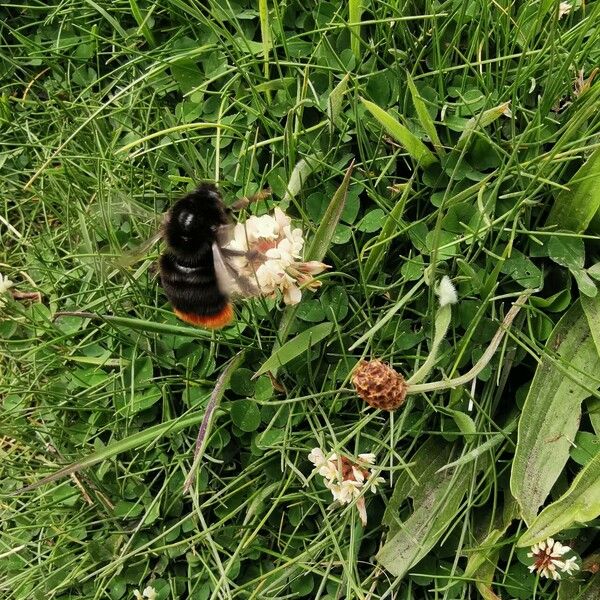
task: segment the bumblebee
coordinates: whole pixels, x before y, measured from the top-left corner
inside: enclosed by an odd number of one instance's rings
[[[161,233],[167,247],[159,260],[159,270],[161,285],[177,317],[182,320],[193,325],[211,329],[219,329],[231,323],[234,315],[230,296],[236,291],[245,296],[258,295],[258,289],[252,281],[242,279],[230,262],[231,257],[247,254],[224,248],[230,229],[230,210],[225,207],[220,193],[213,184],[203,183],[194,191],[177,201],[166,214]],[[243,207],[245,199],[237,205]]]

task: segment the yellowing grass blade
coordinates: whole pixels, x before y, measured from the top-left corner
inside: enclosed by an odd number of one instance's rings
[[[361,98],[361,101],[368,110],[393,138],[402,145],[412,158],[422,166],[426,167],[438,161],[435,156],[420,139],[419,139],[406,127],[397,120],[391,114],[374,103]]]

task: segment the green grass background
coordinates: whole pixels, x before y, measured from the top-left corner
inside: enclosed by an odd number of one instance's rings
[[[570,272],[550,260],[544,223],[556,196],[600,142],[599,85],[576,86],[580,69],[584,82],[600,62],[600,2],[574,2],[574,11],[558,20],[558,2],[465,1],[417,2],[179,1],[69,1],[4,3],[0,7],[0,269],[22,291],[41,291],[43,303],[10,300],[0,313],[0,486],[0,596],[9,599],[133,598],[133,589],[153,585],[161,598],[274,598],[476,598],[476,582],[488,582],[502,598],[557,598],[559,587],[528,574],[525,555],[513,545],[523,525],[517,518],[486,555],[487,571],[464,575],[468,558],[511,506],[508,481],[516,434],[509,434],[470,467],[467,490],[425,557],[402,578],[391,577],[372,560],[386,536],[382,518],[396,482],[419,478],[411,469],[419,448],[454,459],[485,442],[516,419],[551,327],[581,293]],[[286,331],[290,337],[322,321],[335,324],[330,336],[278,370],[280,392],[266,375],[249,380],[281,341],[282,306],[270,300],[239,302],[236,326],[214,334],[178,324],[156,282],[157,246],[133,266],[121,267],[118,258],[153,234],[163,210],[202,179],[217,181],[227,201],[271,187],[274,197],[251,208],[258,215],[282,205],[311,239],[351,160],[356,161],[346,204],[325,259],[332,267],[316,294],[306,293]],[[409,376],[426,358],[437,303],[430,282],[446,274],[456,283],[460,299],[432,379],[467,371],[481,356],[512,301],[526,288],[540,289],[476,384],[441,393],[415,396],[395,415],[366,409],[350,387],[349,374],[360,357],[379,357]],[[329,511],[331,495],[310,472],[307,452],[316,445],[346,453],[375,452],[387,482],[380,494],[367,496],[368,526],[363,531],[354,506]],[[218,409],[195,486],[188,497],[181,490],[192,461],[197,427],[218,375],[237,352],[246,350]],[[435,162],[425,168],[379,125],[360,99],[382,106],[434,152]],[[127,438],[130,445],[88,470],[27,493],[8,495],[65,465]],[[587,267],[599,260],[594,231],[565,238],[585,253]],[[417,291],[386,324],[351,352],[348,348],[382,319],[418,283]],[[436,148],[408,85],[409,74],[440,139]],[[507,101],[511,110],[487,123],[468,121]],[[53,317],[57,311],[84,311],[119,319]],[[403,520],[425,499],[417,494],[396,509]],[[594,547],[594,527],[578,532],[580,552]],[[563,492],[580,466],[571,460],[556,486]],[[594,435],[589,418],[584,415],[581,432]],[[150,437],[147,428],[169,422]],[[395,210],[382,237],[382,223]],[[187,418],[174,434],[170,426]]]

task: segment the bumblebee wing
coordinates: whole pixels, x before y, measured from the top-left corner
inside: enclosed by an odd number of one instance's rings
[[[218,242],[213,242],[212,246],[213,262],[217,283],[220,290],[224,295],[229,296],[236,292],[235,282],[231,274],[227,263],[221,252]]]
[[[150,249],[163,237],[164,232],[164,228],[162,225],[154,234],[135,248],[123,254],[117,261],[117,265],[120,267],[128,267],[142,259],[143,259]]]
[[[234,224],[226,224],[218,226],[216,233],[217,243],[221,248],[228,245],[233,238],[234,230]]]
[[[260,291],[257,285],[247,277],[239,273],[235,265],[231,263],[231,258],[229,254],[224,254],[217,242],[214,242],[212,247],[214,268],[219,289],[226,295],[231,295],[254,296],[259,295]]]

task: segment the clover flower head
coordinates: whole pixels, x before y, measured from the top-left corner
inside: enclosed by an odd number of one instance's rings
[[[378,486],[385,482],[384,477],[378,477],[374,469],[367,470],[358,463],[375,464],[376,458],[373,453],[359,454],[357,459],[352,460],[345,456],[331,452],[328,457],[320,448],[313,448],[308,456],[318,474],[322,476],[325,486],[332,492],[333,500],[342,505],[355,501],[362,524],[366,526],[367,520],[365,500],[362,494],[364,488],[367,483],[375,493]]]
[[[157,594],[156,590],[152,586],[148,586],[140,593],[138,589],[134,590],[134,596],[135,600],[156,600]]]
[[[252,257],[240,256],[232,259],[235,266],[241,274],[257,282],[262,296],[275,297],[278,291],[283,295],[284,304],[291,305],[299,303],[301,299],[301,288],[314,289],[321,284],[312,277],[329,267],[323,263],[315,261],[304,262],[301,258],[305,242],[301,228],[292,228],[291,219],[281,209],[275,208],[273,215],[251,216],[243,223],[236,224],[231,241],[227,244],[226,248],[249,253]]]
[[[570,575],[579,568],[576,557],[572,557],[566,560],[562,560],[563,556],[571,551],[570,547],[562,544],[552,538],[547,539],[532,546],[530,551],[526,555],[534,560],[533,564],[528,567],[531,572],[537,572],[540,576],[555,580],[560,580],[563,573]]]

